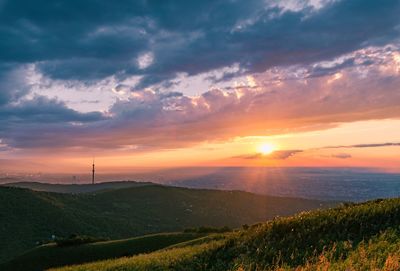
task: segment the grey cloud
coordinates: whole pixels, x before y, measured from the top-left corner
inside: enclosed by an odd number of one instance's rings
[[[15,69],[5,70],[0,70],[0,106],[5,105],[11,102],[16,102],[20,98],[29,93],[30,89],[28,85],[25,82],[25,70],[22,68],[18,68],[12,67]]]
[[[384,143],[379,143],[363,144],[347,145],[329,146],[325,147],[326,149],[343,148],[368,148],[381,147],[396,146],[400,146],[400,143],[396,142],[388,142]]]
[[[337,154],[332,154],[331,157],[341,159],[346,159],[351,158],[353,157],[349,154],[345,153],[339,153]]]
[[[182,97],[183,95],[183,93],[174,91],[174,92],[161,93],[160,95],[161,99],[164,99],[176,97]]]
[[[241,1],[146,1],[122,0],[117,3],[108,1],[62,0],[50,2],[41,0],[30,3],[22,0],[4,1],[0,13],[0,60],[4,63],[35,63],[45,74],[54,78],[88,80],[94,80],[111,75],[115,75],[122,78],[129,75],[144,75],[138,87],[142,88],[156,83],[167,82],[181,72],[193,75],[239,63],[241,75],[244,71],[251,73],[263,71],[271,67],[298,64],[304,65],[333,58],[366,46],[387,44],[398,41],[398,32],[400,4],[397,0],[378,1],[370,0],[346,0],[327,2],[321,9],[313,10],[307,7],[292,11],[268,4],[261,0]],[[154,63],[145,70],[139,70],[135,60],[141,53],[151,51],[154,55]],[[222,78],[231,78],[235,73],[228,73]],[[314,75],[329,71],[316,71]],[[355,65],[347,61],[344,65]]]
[[[239,93],[235,87],[229,92],[213,89],[195,97],[186,96],[179,92],[166,93],[159,91],[135,90],[128,100],[119,100],[106,113],[107,117],[98,112],[81,113],[67,107],[64,103],[38,96],[31,101],[25,97],[31,86],[23,80],[25,76],[18,67],[10,71],[0,65],[3,79],[0,84],[0,137],[8,146],[22,148],[43,147],[66,148],[70,147],[83,148],[123,148],[128,145],[141,146],[137,149],[162,149],[182,147],[206,141],[225,140],[234,136],[265,135],[321,129],[334,126],[339,122],[346,122],[375,119],[396,118],[400,116],[400,80],[396,73],[381,73],[382,68],[393,67],[392,56],[386,58],[382,57],[386,62],[368,67],[368,76],[364,77],[350,69],[344,69],[342,78],[330,84],[326,84],[330,77],[315,77],[307,79],[307,84],[294,80],[286,80],[279,86],[263,85],[261,77],[257,82],[257,89],[241,86]],[[129,85],[119,85],[118,90],[133,90]],[[344,65],[349,68],[355,59]],[[368,147],[364,145],[355,145],[352,147]],[[284,157],[288,154],[281,153],[278,157]],[[399,143],[389,143],[394,146]]]
[[[0,108],[0,121],[14,121],[17,123],[21,121],[24,122],[41,122],[45,123],[58,122],[89,122],[103,120],[105,119],[100,112],[81,113],[69,108],[62,102],[41,96],[37,96],[30,100],[22,100],[16,105],[9,105]]]
[[[279,151],[275,151],[268,156],[271,159],[284,160],[289,158],[299,153],[303,152],[303,150],[281,150]]]
[[[360,77],[349,71],[344,71],[341,79],[331,84],[326,84],[327,78],[311,78],[306,85],[301,82],[289,81],[278,87],[269,87],[264,91],[241,87],[239,93],[234,89],[228,93],[215,88],[196,97],[185,96],[178,92],[165,93],[160,91],[142,90],[134,91],[128,100],[119,100],[106,112],[107,118],[99,113],[80,113],[68,108],[61,102],[39,98],[34,101],[25,101],[18,106],[10,104],[0,107],[2,111],[0,138],[4,139],[10,147],[30,148],[41,147],[65,148],[72,147],[81,148],[116,149],[131,145],[139,146],[138,150],[179,148],[206,141],[213,142],[229,138],[252,135],[270,135],[283,133],[324,129],[338,122],[347,122],[361,120],[390,118],[400,116],[399,104],[400,96],[398,89],[400,82],[398,77],[383,75],[370,68],[368,77]],[[283,158],[292,153],[276,153],[276,159]]]
[[[364,148],[377,147],[394,146],[400,146],[400,143],[380,143],[376,144],[362,144],[354,145],[351,147],[358,148]]]
[[[191,42],[185,43],[183,49],[179,44],[168,54],[162,55],[158,67],[153,67],[156,69],[162,66],[167,73],[160,70],[164,74],[181,71],[181,67],[186,67],[186,72],[194,74],[211,69],[230,65],[234,63],[239,63],[241,68],[246,70],[250,73],[255,72],[262,72],[268,68],[281,65],[306,64],[329,59],[364,46],[391,42],[398,39],[398,34],[395,29],[399,22],[397,14],[399,10],[399,3],[392,1],[384,4],[371,1],[336,1],[314,13],[305,15],[305,11],[293,12],[285,12],[279,16],[273,16],[278,10],[263,10],[256,14],[254,22],[239,31],[221,32],[213,32],[212,29],[197,37]],[[381,19],[385,16],[384,20],[370,24],[366,23],[376,16]],[[351,65],[350,61],[343,65]],[[164,49],[160,43],[160,50]]]
[[[256,153],[252,154],[240,155],[232,157],[233,158],[244,159],[248,159],[250,160],[255,159],[259,159],[263,157],[261,153]]]
[[[17,105],[9,104],[4,106],[0,106],[0,135],[1,143],[6,145],[7,149],[16,148],[33,148],[37,147],[56,148],[60,146],[67,146],[73,144],[82,134],[82,127],[87,127],[88,123],[95,123],[107,119],[99,112],[81,113],[69,108],[62,102],[41,96],[36,96],[30,100],[20,100]]]

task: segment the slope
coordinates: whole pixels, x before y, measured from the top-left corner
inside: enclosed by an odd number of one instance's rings
[[[52,235],[66,237],[72,234],[76,234],[113,239],[120,239],[152,233],[179,231],[187,227],[208,226],[219,227],[223,226],[236,227],[272,218],[278,215],[290,215],[301,211],[330,206],[335,203],[325,203],[320,201],[300,199],[263,196],[236,191],[200,190],[154,185],[141,186],[95,193],[75,194],[61,194],[42,192],[36,192],[31,190],[6,187],[0,187],[0,237],[2,241],[0,245],[0,262],[7,260],[35,246],[38,241],[49,240]]]
[[[90,184],[56,184],[36,182],[18,182],[6,183],[2,185],[4,186],[22,188],[31,189],[31,190],[47,192],[62,193],[72,193],[76,194],[81,193],[90,193],[107,190],[135,187],[143,186],[147,185],[151,185],[154,183],[148,182],[122,181],[118,181],[114,182],[109,182]]]
[[[334,209],[302,213],[293,217],[276,219],[266,223],[254,225],[249,228],[225,235],[225,239],[214,240],[204,243],[180,246],[151,253],[137,256],[61,268],[57,271],[125,270],[129,271],[154,270],[289,270],[335,270],[400,270],[400,199],[389,199],[372,201],[354,205],[347,205]]]
[[[159,234],[155,234],[126,239],[98,242],[80,245],[64,246],[58,246],[54,243],[43,245],[28,251],[15,259],[0,265],[0,270],[29,271],[39,271],[54,267],[88,262],[129,256],[142,253],[146,253],[161,249],[175,244],[198,238],[204,236],[204,234],[194,233],[163,233]]]

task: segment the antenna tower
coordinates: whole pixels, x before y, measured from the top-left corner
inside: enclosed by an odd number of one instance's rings
[[[95,182],[95,160],[93,157],[92,170],[92,184],[96,183]]]

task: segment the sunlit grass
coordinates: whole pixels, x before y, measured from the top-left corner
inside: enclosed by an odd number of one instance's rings
[[[133,271],[156,270],[173,270],[176,268],[182,270],[189,264],[194,268],[203,269],[208,265],[202,261],[196,262],[196,257],[203,253],[208,253],[222,246],[225,242],[225,240],[219,240],[192,246],[167,249],[147,254],[143,254],[132,257],[126,257],[113,260],[109,260],[76,266],[71,266],[58,269],[51,269],[49,270],[68,271],[91,271],[106,270]],[[197,270],[195,269],[186,269],[189,270]]]
[[[316,270],[323,271],[340,271],[371,270],[394,271],[400,270],[400,239],[399,232],[392,230],[388,230],[366,241],[363,241],[351,251],[351,244],[345,242],[333,244],[331,247],[318,256],[311,259],[303,265],[296,266],[295,268],[291,267],[284,263],[282,263],[265,270],[278,271],[287,271],[291,270],[302,271],[312,271]],[[345,257],[341,255],[338,260],[337,255],[342,247],[347,247],[351,252]],[[247,270],[247,267],[242,266],[237,269],[239,270]]]

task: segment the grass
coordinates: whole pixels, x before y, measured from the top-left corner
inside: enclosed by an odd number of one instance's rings
[[[73,246],[58,246],[54,243],[43,245],[31,250],[11,261],[0,266],[0,270],[5,270],[38,271],[47,269],[53,267],[82,263],[128,256],[155,251],[175,244],[180,243],[199,238],[204,236],[204,234],[192,233],[165,233],[163,234],[156,234],[120,240],[98,242]]]
[[[61,269],[51,269],[49,270],[76,271],[105,270],[116,270],[123,271],[127,270],[131,271],[164,270],[207,270],[208,263],[202,262],[195,262],[194,259],[199,255],[206,254],[221,247],[227,241],[223,240],[216,241],[211,241],[204,243],[191,246],[186,246],[175,248],[166,249],[148,254],[143,254],[132,257],[125,257],[114,260],[110,260],[86,264],[82,265],[65,267]]]
[[[326,207],[335,204],[312,200],[263,196],[244,192],[178,188],[158,185],[148,185],[86,194],[61,194],[45,192],[39,192],[25,189],[6,187],[0,187],[0,263],[11,259],[36,246],[38,242],[49,240],[52,235],[62,238],[74,234],[91,236],[97,238],[120,239],[154,233],[182,231],[186,228],[204,226],[219,227],[228,226],[232,228],[270,219],[278,215],[290,215],[302,211]]]
[[[347,270],[399,270],[400,244],[400,199],[389,199],[372,201],[360,204],[348,205],[323,211],[306,212],[287,218],[279,218],[269,222],[251,226],[247,229],[225,234],[222,239],[184,245],[147,254],[78,266],[64,267],[56,271],[93,270],[188,270],[233,270],[237,271],[246,270]]]

